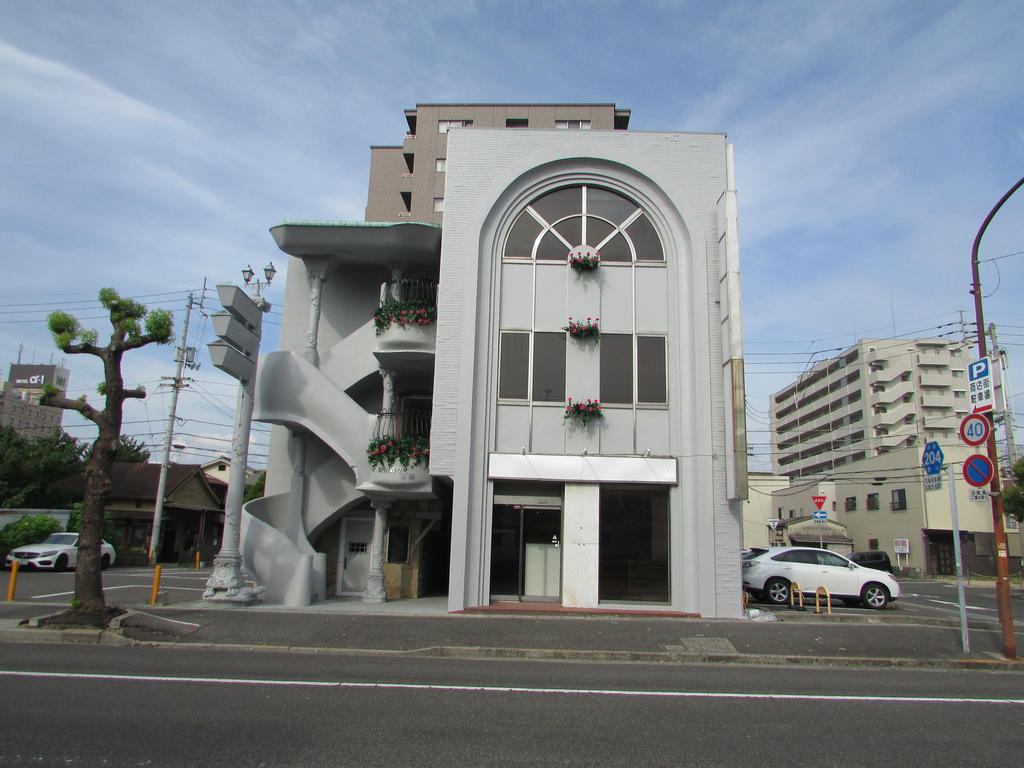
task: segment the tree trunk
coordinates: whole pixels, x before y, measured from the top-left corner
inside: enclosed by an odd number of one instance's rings
[[[79,544],[78,561],[75,577],[75,592],[72,607],[73,612],[90,615],[105,623],[107,608],[103,591],[100,552],[103,528],[103,517],[111,484],[110,478],[116,452],[117,434],[105,420],[100,425],[100,434],[95,442],[87,465],[84,497],[79,529]]]

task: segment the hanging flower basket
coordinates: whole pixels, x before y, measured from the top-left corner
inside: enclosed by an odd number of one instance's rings
[[[568,325],[562,328],[572,337],[581,339],[592,338],[596,343],[600,341],[600,337],[599,318],[586,318],[586,321],[578,321],[569,316],[568,321]]]
[[[571,419],[584,426],[592,419],[599,419],[603,418],[602,408],[599,401],[590,399],[575,402],[569,397],[563,418],[563,422]]]
[[[374,310],[373,317],[377,335],[388,329],[394,323],[400,327],[429,325],[436,320],[437,312],[436,307],[421,300],[411,301],[392,301],[384,302]]]
[[[579,274],[596,270],[600,264],[600,257],[598,251],[581,251],[577,250],[570,254],[569,259],[569,266]]]
[[[368,455],[368,462],[372,469],[379,471],[387,471],[396,464],[400,464],[404,470],[421,465],[426,466],[429,460],[429,439],[421,436],[401,437],[387,435],[371,440],[366,451]]]

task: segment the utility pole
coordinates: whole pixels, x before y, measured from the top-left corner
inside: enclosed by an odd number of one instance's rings
[[[1001,382],[1003,394],[1003,425],[1007,448],[1008,465],[1011,471],[1017,459],[1016,454],[1016,447],[1013,434],[1013,416],[1011,394],[1009,388],[1009,378],[1007,370],[1006,351],[1000,347],[997,339],[996,328],[994,324],[989,324],[988,332],[991,339],[992,351],[999,359],[1001,374]]]
[[[176,417],[176,410],[180,389],[184,387],[183,368],[187,366],[192,369],[197,368],[195,347],[186,347],[191,310],[194,305],[202,306],[202,299],[196,301],[194,294],[189,293],[184,323],[179,345],[174,352],[177,365],[175,378],[162,377],[162,380],[171,380],[172,396],[164,445],[164,449],[155,502],[149,553],[149,564],[155,565],[158,557],[170,454]]]
[[[1003,636],[1004,656],[1009,659],[1017,659],[1017,648],[1009,584],[1007,543],[1004,522],[1000,475],[996,470],[990,484],[990,489],[997,579],[996,584],[997,607]],[[982,237],[995,215],[1003,205],[1024,183],[1023,177],[1008,190],[987,215],[975,237],[972,247],[971,257],[972,283],[971,292],[974,298],[979,358],[988,357],[983,310],[983,298],[980,281],[979,252]],[[999,466],[994,431],[990,432],[987,444],[987,454],[994,468]]]

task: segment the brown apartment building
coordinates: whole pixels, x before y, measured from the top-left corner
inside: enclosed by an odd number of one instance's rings
[[[419,104],[416,108],[404,110],[409,129],[401,146],[372,146],[368,199],[365,218],[366,222],[415,222],[441,224],[444,209],[448,130],[461,127],[581,130],[628,130],[631,111],[611,104]]]

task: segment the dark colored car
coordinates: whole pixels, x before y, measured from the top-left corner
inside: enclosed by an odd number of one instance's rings
[[[885,571],[889,573],[893,573],[893,568],[888,553],[884,551],[874,550],[875,551],[854,552],[847,557],[854,562],[864,567]]]

